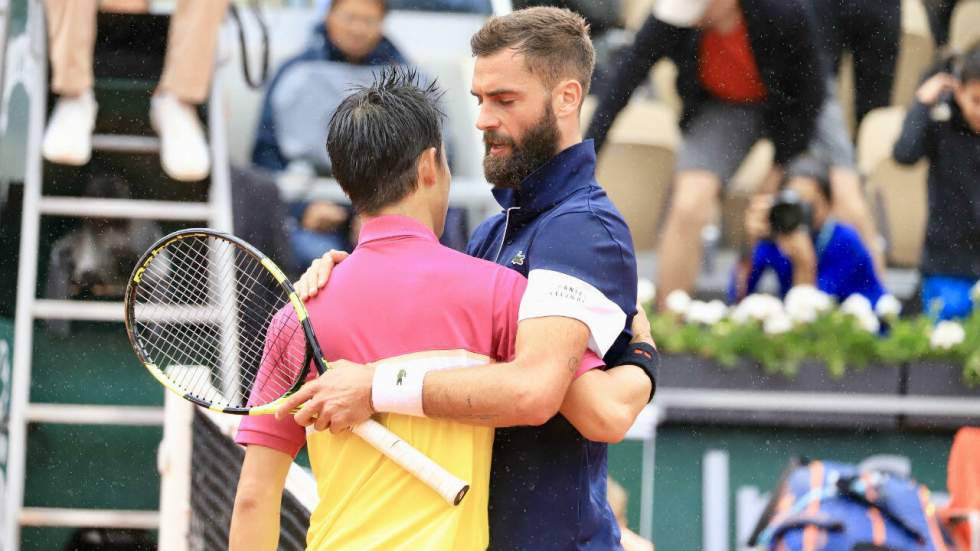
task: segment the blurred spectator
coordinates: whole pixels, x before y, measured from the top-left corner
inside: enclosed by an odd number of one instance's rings
[[[621,61],[614,84],[601,98],[588,132],[600,150],[617,114],[625,106],[633,90],[646,79],[652,65],[660,58],[668,55],[678,66],[677,88],[685,106],[680,121],[683,139],[677,162],[670,208],[660,242],[659,301],[675,289],[692,289],[701,261],[701,231],[718,206],[719,194],[756,141],[767,136],[775,144],[775,166],[762,188],[771,191],[786,165],[806,150],[831,166],[842,168],[831,175],[840,216],[859,227],[867,242],[872,242],[875,231],[853,167],[853,147],[845,131],[839,104],[827,100],[829,87],[817,44],[810,9],[798,0],[659,0],[638,34],[631,50]]]
[[[950,25],[953,11],[959,0],[921,0],[926,8],[930,26],[936,45],[941,47],[946,45],[949,40]]]
[[[812,159],[804,159],[796,163],[781,185],[781,191],[775,197],[760,195],[754,198],[747,211],[745,220],[746,232],[751,242],[755,243],[750,267],[737,269],[728,297],[733,303],[756,291],[762,275],[770,268],[778,278],[781,296],[795,285],[813,285],[841,302],[854,293],[862,294],[874,306],[885,290],[876,275],[871,256],[853,227],[835,220],[831,215],[834,200],[827,167]]]
[[[392,0],[392,9],[443,12],[472,13],[489,15],[492,11],[490,0]]]
[[[406,63],[400,51],[381,33],[388,6],[386,0],[334,0],[328,8],[323,24],[314,27],[311,42],[306,50],[285,62],[273,77],[264,97],[262,111],[252,155],[253,164],[272,171],[283,171],[292,159],[287,159],[281,149],[276,130],[276,120],[272,99],[287,73],[307,62],[333,62],[336,68],[348,63],[352,68]],[[293,204],[290,209],[290,241],[298,266],[306,266],[329,249],[345,250],[350,248],[351,211],[348,207],[321,200]]]
[[[225,14],[228,0],[197,1],[193,0],[178,0],[172,16],[163,74],[151,101],[150,120],[161,141],[161,163],[165,172],[174,180],[195,181],[205,178],[211,170],[207,144],[195,107],[206,99],[209,89],[219,26]],[[85,165],[91,157],[91,139],[98,107],[93,94],[93,57],[96,34],[97,0],[45,0],[52,74],[51,89],[59,96],[44,136],[42,151],[45,158],[54,163],[73,165]]]
[[[490,0],[389,0],[389,8],[393,10],[431,11],[438,12],[472,13],[489,15],[493,12]],[[317,0],[316,5],[319,13],[326,13],[333,0]]]
[[[622,6],[622,0],[514,0],[513,5],[514,10],[537,6],[551,6],[569,9],[583,16],[590,26],[590,34],[593,40],[610,30],[621,26]]]
[[[893,156],[898,163],[913,164],[925,157],[930,163],[928,177],[928,221],[920,269],[922,273],[922,301],[924,310],[932,308],[935,300],[942,301],[938,319],[967,316],[973,308],[969,290],[980,277],[980,43],[963,56],[958,78],[947,72],[940,72],[927,79],[920,87],[905,119],[900,137],[894,147]]]
[[[515,0],[513,4],[514,10],[536,6],[551,6],[569,9],[583,16],[588,23],[596,54],[596,64],[590,87],[590,94],[602,95],[608,87],[614,75],[615,60],[623,56],[632,39],[631,34],[621,28],[623,19],[622,0]]]
[[[890,105],[901,32],[901,0],[811,0],[815,10],[819,41],[829,61],[830,75],[837,77],[842,55],[846,50],[852,53],[855,90],[855,120],[858,125],[870,110]]]
[[[654,551],[653,543],[643,538],[632,531],[628,527],[626,519],[628,499],[628,494],[625,489],[612,478],[608,476],[607,481],[607,500],[619,526],[621,534],[621,538],[620,543],[625,551]]]
[[[373,66],[405,63],[405,58],[394,45],[382,33],[382,26],[387,10],[387,0],[334,0],[329,7],[323,23],[314,27],[310,43],[302,53],[287,60],[278,70],[271,81],[265,95],[255,143],[252,152],[252,160],[255,165],[274,171],[284,170],[290,161],[283,156],[276,138],[275,123],[271,99],[284,74],[299,63],[307,61],[324,61],[339,62],[359,66]]]

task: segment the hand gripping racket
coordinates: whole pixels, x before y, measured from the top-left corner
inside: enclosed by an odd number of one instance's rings
[[[304,306],[282,271],[267,257],[240,238],[206,229],[187,229],[167,235],[154,244],[139,261],[129,281],[125,299],[127,333],[134,351],[152,375],[165,387],[197,405],[223,413],[253,415],[274,413],[285,398],[299,389],[306,380],[311,362],[322,375],[328,368]],[[452,505],[458,505],[470,487],[373,419],[352,427],[353,432],[421,480]]]

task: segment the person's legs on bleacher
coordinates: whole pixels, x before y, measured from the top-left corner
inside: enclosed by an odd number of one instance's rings
[[[718,208],[722,186],[733,176],[751,148],[761,135],[761,110],[756,106],[710,101],[704,104],[684,131],[675,169],[676,173],[666,220],[660,238],[658,261],[657,293],[658,307],[662,309],[668,294],[677,289],[692,292],[701,265],[702,253],[701,232]]]
[[[827,81],[827,97],[818,117],[814,134],[810,144],[808,154],[831,167],[830,178],[834,200],[834,216],[857,229],[865,245],[871,254],[879,277],[883,277],[885,266],[884,255],[868,202],[864,195],[862,183],[856,167],[854,147],[845,125],[843,111],[836,93],[836,82],[832,78]]]
[[[91,136],[94,126],[97,107],[92,90],[93,82],[93,56],[96,30],[97,0],[45,0],[46,16],[48,23],[48,39],[52,78],[51,85],[54,92],[59,96],[46,129],[42,145],[43,157],[52,162],[76,166],[87,163],[91,155]]]
[[[673,291],[679,289],[692,292],[700,267],[703,253],[700,233],[710,220],[711,215],[718,207],[721,182],[717,175],[707,170],[690,170],[676,174],[669,209],[660,239],[657,288],[662,291],[657,294],[658,309],[664,309],[666,297]]]
[[[890,105],[898,57],[901,32],[901,0],[852,0],[847,34],[854,60],[855,105],[854,110],[856,125],[859,126],[865,115],[873,109]]]
[[[205,1],[179,0],[171,19],[166,57],[162,76],[151,103],[151,121],[161,140],[161,163],[166,173],[178,181],[196,181],[205,178],[211,170],[207,143],[195,107],[206,99],[210,87],[219,28],[228,4],[228,0],[209,0]]]

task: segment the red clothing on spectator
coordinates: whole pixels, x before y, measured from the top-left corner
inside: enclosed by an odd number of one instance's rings
[[[701,39],[700,52],[700,79],[704,88],[716,98],[733,103],[756,103],[765,99],[767,91],[763,83],[750,45],[748,31],[744,21],[740,21],[735,28],[726,33],[713,30],[705,31]]]

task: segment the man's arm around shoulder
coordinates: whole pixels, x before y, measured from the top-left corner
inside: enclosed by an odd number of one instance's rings
[[[509,362],[463,369],[430,372],[426,374],[423,389],[423,408],[426,416],[448,418],[474,424],[485,424],[494,426],[539,425],[545,423],[558,412],[570,383],[583,358],[589,338],[589,329],[581,322],[571,318],[551,316],[524,320],[518,324],[515,358]]]

